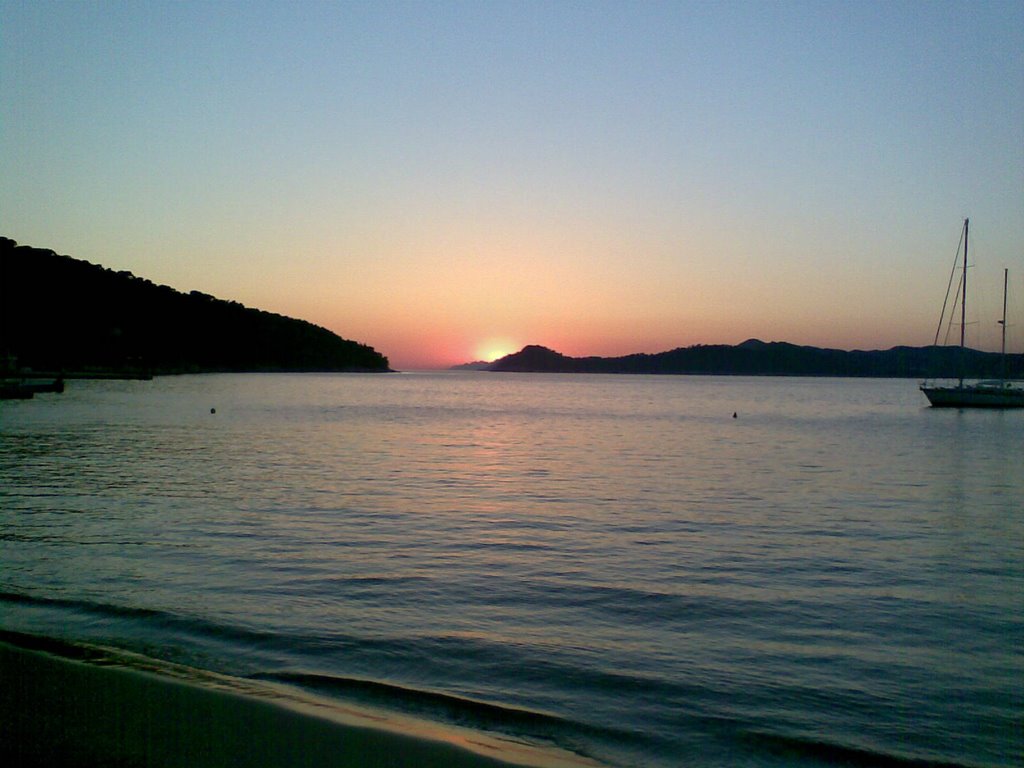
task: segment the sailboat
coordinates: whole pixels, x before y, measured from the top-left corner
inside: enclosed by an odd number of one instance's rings
[[[922,384],[920,388],[933,407],[980,408],[1007,408],[1024,407],[1024,388],[1017,387],[1005,377],[1006,311],[1007,301],[1008,270],[1004,270],[1003,315],[1000,323],[1002,327],[1002,375],[1000,379],[965,383],[962,373],[956,385],[944,386]],[[963,249],[963,269],[959,288],[961,316],[960,347],[965,350],[966,311],[969,219],[965,219],[962,233]],[[940,318],[939,329],[936,334],[937,345],[943,318]]]

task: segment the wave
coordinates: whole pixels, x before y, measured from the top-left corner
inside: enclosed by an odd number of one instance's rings
[[[275,642],[279,637],[273,633],[214,622],[197,617],[186,616],[156,609],[126,606],[80,599],[42,597],[18,593],[0,592],[0,602],[80,612],[90,615],[117,619],[140,620],[163,630],[177,629],[196,634],[221,639],[235,640],[258,646]]]
[[[607,760],[609,755],[647,749],[651,746],[650,736],[622,726],[600,725],[540,710],[523,708],[424,688],[415,688],[384,681],[324,674],[315,672],[282,670],[251,675],[251,679],[261,682],[281,683],[335,700],[354,702],[358,706],[371,707],[481,732],[504,734],[508,738],[547,745],[585,758]]]
[[[304,671],[279,670],[271,672],[260,672],[247,676],[254,680],[287,684],[326,695],[332,698],[346,699],[391,710],[431,716],[455,724],[476,728],[516,732],[537,737],[548,737],[569,731],[593,737],[627,743],[639,743],[649,737],[621,726],[598,725],[547,711],[531,709],[424,688],[416,688],[385,681]]]
[[[0,642],[26,650],[40,652],[63,659],[83,662],[95,666],[112,666],[146,672],[243,693],[260,693],[242,679],[237,679],[215,672],[155,658],[121,648],[63,639],[5,629],[0,629]]]
[[[589,619],[604,618],[611,622],[629,622],[638,620],[663,627],[703,621],[747,620],[773,609],[772,604],[752,596],[744,598],[711,593],[705,594],[684,593],[649,585],[621,585],[577,583],[567,584],[556,579],[528,578],[503,585],[502,591],[488,595],[492,606],[517,608],[523,605],[537,606],[564,611],[585,611]]]
[[[382,705],[389,709],[428,711],[447,715],[446,720],[479,726],[513,725],[555,729],[567,725],[566,719],[552,714],[507,706],[425,689],[418,689],[386,682],[306,672],[276,671],[253,673],[238,679],[239,687],[245,687],[245,680],[280,683],[327,695],[331,698],[341,698]],[[169,676],[201,680],[228,678],[219,673],[163,660],[120,648],[0,628],[0,642],[27,650],[40,652],[66,659],[98,665],[114,665],[157,672]],[[3,600],[10,595],[0,595]]]
[[[858,768],[973,768],[969,764],[918,757],[905,756],[808,738],[754,731],[743,734],[743,739],[759,750],[786,760],[810,760],[820,763]]]
[[[0,628],[0,641],[27,650],[38,651],[73,660],[101,663],[108,658],[107,652],[99,647],[74,643],[59,639],[40,635],[36,635]]]
[[[507,706],[425,689],[412,688],[381,681],[297,671],[278,671],[249,675],[253,679],[291,684],[320,692],[411,711],[443,714],[446,720],[481,727],[501,728],[509,726],[543,730],[564,728],[568,722],[563,718],[553,714]]]

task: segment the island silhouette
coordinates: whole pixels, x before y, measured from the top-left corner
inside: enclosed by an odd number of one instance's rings
[[[696,345],[654,354],[634,354],[618,357],[569,357],[541,345],[529,345],[488,365],[485,370],[496,372],[548,372],[571,373],[749,375],[766,375],[909,378],[980,377],[1000,377],[1004,360],[1000,354],[945,346],[908,347],[899,346],[886,350],[848,351],[750,339],[737,345]],[[1005,357],[1007,378],[1020,378],[1024,373],[1024,354],[1012,354]]]
[[[48,250],[20,245],[10,238],[0,238],[0,362],[7,369],[59,372],[70,378],[76,375],[108,375],[141,376],[170,373],[268,371],[350,371],[389,372],[389,360],[370,346],[343,338],[309,322],[251,308],[197,291],[183,293],[123,271],[115,271]]]

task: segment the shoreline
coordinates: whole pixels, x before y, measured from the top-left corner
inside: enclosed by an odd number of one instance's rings
[[[538,768],[574,768],[600,765],[582,756],[490,734],[415,719],[306,695],[299,690],[154,662],[147,668],[145,658],[113,651],[110,657],[102,649],[4,632],[0,650],[0,759],[13,768],[44,766],[250,766],[260,768],[275,766],[410,766],[468,768],[531,766]]]

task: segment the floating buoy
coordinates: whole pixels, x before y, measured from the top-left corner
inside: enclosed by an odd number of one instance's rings
[[[216,413],[216,409],[215,408],[211,408],[210,411],[211,414],[215,414]]]
[[[732,418],[736,419],[737,417],[737,412],[734,412],[732,416]]]

